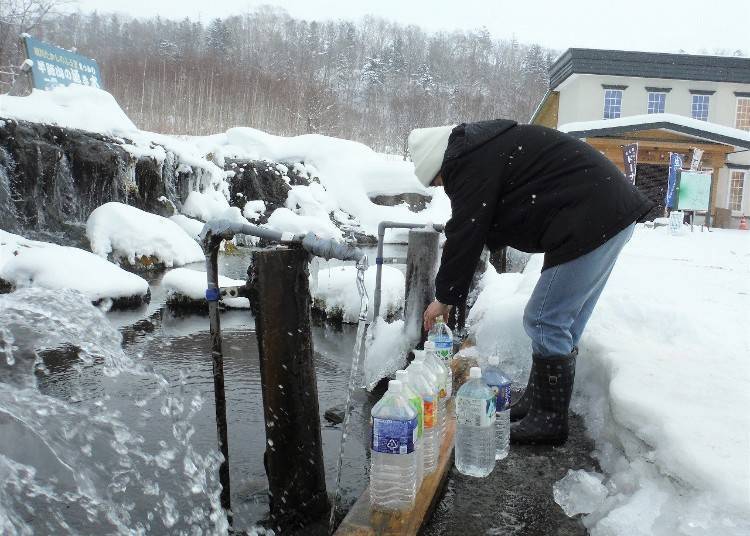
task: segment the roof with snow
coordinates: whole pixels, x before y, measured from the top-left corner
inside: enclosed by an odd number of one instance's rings
[[[590,137],[618,136],[628,132],[648,130],[664,130],[682,134],[699,139],[746,149],[750,149],[750,132],[674,114],[663,113],[661,114],[651,114],[637,115],[611,119],[569,123],[560,126],[559,130],[581,138]]]
[[[572,48],[564,52],[550,68],[550,88],[555,89],[570,76],[574,74],[591,74],[617,76],[739,83],[750,84],[750,58],[681,54]]]

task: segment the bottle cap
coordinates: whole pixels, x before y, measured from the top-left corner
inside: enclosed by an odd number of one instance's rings
[[[401,381],[397,380],[390,380],[389,383],[388,390],[393,393],[397,394],[402,392],[402,389],[403,385]]]
[[[420,362],[424,361],[425,357],[425,351],[423,350],[415,350],[417,349],[413,350],[414,355],[414,359],[413,362]]]
[[[499,356],[495,355],[491,355],[488,359],[488,361],[489,365],[494,366],[498,366],[499,364]]]
[[[482,372],[480,367],[471,367],[470,369],[470,373],[469,375],[470,379],[478,379],[482,377]]]
[[[404,370],[398,370],[395,375],[396,376],[396,380],[400,381],[404,383],[409,380],[408,379],[409,375],[408,371]]]
[[[435,343],[432,341],[426,341],[424,344],[424,350],[427,351],[434,351],[436,348]]]

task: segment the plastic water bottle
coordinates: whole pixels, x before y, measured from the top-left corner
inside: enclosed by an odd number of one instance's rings
[[[372,409],[371,416],[371,427],[372,433],[371,450],[370,492],[371,503],[374,508],[389,510],[407,510],[413,507],[416,495],[417,467],[417,454],[415,450],[415,442],[418,431],[418,414],[403,395],[403,384],[397,380],[392,380],[386,393]]]
[[[438,381],[439,395],[439,412],[440,434],[441,438],[445,437],[447,424],[448,402],[448,394],[449,390],[448,383],[449,378],[447,368],[443,363],[441,359],[437,357],[433,341],[427,341],[424,346],[425,350],[424,355],[424,360],[426,365],[436,376]]]
[[[405,370],[398,370],[395,375],[397,380],[402,381],[402,395],[406,398],[417,413],[418,420],[417,429],[417,440],[415,444],[415,451],[417,454],[417,491],[420,489],[424,474],[424,457],[423,432],[424,410],[424,402],[418,393],[412,389],[409,383],[409,379],[410,373]]]
[[[428,334],[427,340],[435,344],[435,352],[437,357],[441,359],[448,372],[448,379],[447,383],[448,387],[447,396],[449,399],[452,395],[453,377],[451,363],[453,355],[453,335],[450,329],[446,324],[442,316],[438,316],[432,328]]]
[[[469,381],[462,385],[456,396],[456,414],[457,424],[455,454],[456,469],[463,474],[478,477],[484,477],[490,474],[494,468],[495,462],[495,397],[491,389],[486,385],[480,367],[471,367]]]
[[[439,452],[442,439],[444,435],[441,425],[442,413],[443,408],[440,402],[440,380],[438,376],[428,364],[425,358],[427,354],[425,350],[417,350],[413,350],[414,358],[412,363],[422,363],[425,369],[422,373],[430,384],[434,386],[436,390],[436,404],[434,409],[435,431],[436,439]],[[412,366],[410,365],[407,370]]]
[[[496,421],[495,425],[496,433],[496,448],[495,459],[499,460],[503,459],[509,454],[510,424],[511,386],[511,381],[502,371],[499,367],[499,357],[495,355],[489,357],[489,366],[483,370],[483,377],[489,388],[494,391],[496,403]]]
[[[409,375],[409,384],[422,398],[424,405],[423,438],[423,446],[424,476],[428,475],[436,470],[439,456],[438,431],[436,413],[438,404],[437,387],[428,380],[428,372],[423,362],[414,361],[407,368]]]

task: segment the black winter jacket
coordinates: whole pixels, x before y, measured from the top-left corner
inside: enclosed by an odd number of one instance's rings
[[[592,251],[649,211],[654,205],[631,184],[613,163],[587,143],[556,130],[534,125],[519,125],[507,119],[458,125],[452,132],[442,165],[445,192],[451,200],[452,216],[445,229],[447,239],[436,281],[436,297],[442,303],[456,305],[465,299],[478,260],[485,245],[493,249],[507,245],[525,252],[545,254],[543,270],[567,262]]]

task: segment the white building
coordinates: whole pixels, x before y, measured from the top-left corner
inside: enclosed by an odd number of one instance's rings
[[[622,146],[636,141],[639,145],[637,185],[661,206],[656,212],[663,211],[670,151],[683,154],[688,163],[693,148],[703,149],[703,168],[713,171],[711,213],[717,225],[736,227],[742,214],[750,214],[750,127],[750,59],[744,58],[584,49],[568,49],[550,69],[550,88],[530,122],[563,130],[587,140],[623,169]]]

